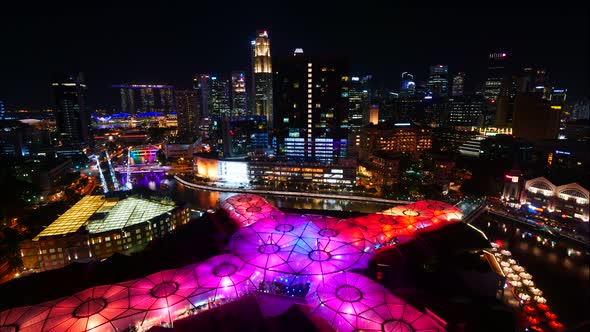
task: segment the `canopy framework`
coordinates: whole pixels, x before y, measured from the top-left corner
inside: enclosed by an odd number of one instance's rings
[[[258,196],[249,194],[229,197],[221,206],[241,227],[231,238],[227,249],[234,253],[211,257],[203,262],[176,269],[161,271],[142,278],[111,285],[92,287],[68,297],[33,306],[0,311],[0,331],[99,331],[124,330],[132,327],[146,329],[155,325],[172,325],[174,321],[211,307],[213,303],[221,304],[238,298],[252,291],[271,291],[279,285],[284,295],[306,297],[313,310],[313,314],[324,318],[337,330],[396,331],[445,331],[435,320],[396,297],[376,282],[349,271],[367,266],[376,246],[384,241],[393,244],[412,239],[417,231],[424,232],[457,221],[461,215],[455,207],[437,201],[423,201],[352,219],[342,219],[312,214],[283,213]]]

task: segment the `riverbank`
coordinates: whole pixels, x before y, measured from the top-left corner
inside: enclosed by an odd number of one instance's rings
[[[192,183],[185,180],[176,175],[173,178],[179,183],[190,188],[211,191],[238,193],[245,193],[265,195],[290,196],[297,197],[317,198],[324,199],[336,199],[367,202],[376,203],[396,205],[413,203],[412,201],[396,200],[362,196],[343,195],[299,192],[279,191],[252,189],[238,188],[232,188],[216,187]]]

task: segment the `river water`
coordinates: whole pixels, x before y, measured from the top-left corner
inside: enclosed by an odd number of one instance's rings
[[[590,254],[587,249],[578,244],[566,239],[549,237],[545,234],[537,232],[530,226],[488,214],[484,214],[472,223],[486,234],[490,240],[496,242],[506,249],[512,252],[514,258],[533,276],[533,280],[539,289],[543,292],[548,304],[557,315],[559,320],[567,327],[571,327],[580,322],[588,320],[587,313],[590,309]]]
[[[590,307],[589,303],[590,293],[590,254],[587,249],[563,239],[549,238],[544,234],[535,232],[533,228],[508,220],[490,215],[485,213],[471,224],[485,232],[489,239],[497,242],[512,252],[515,259],[531,273],[538,288],[542,290],[550,306],[558,316],[559,320],[569,327],[586,320],[586,314]],[[351,211],[369,213],[381,211],[391,207],[386,204],[359,202],[325,199],[262,195],[272,204],[281,208],[313,209],[324,210]],[[186,202],[194,209],[216,208],[219,203],[235,193],[222,193],[188,188],[173,181],[164,180],[149,183],[148,187],[154,190],[162,191],[179,200]]]

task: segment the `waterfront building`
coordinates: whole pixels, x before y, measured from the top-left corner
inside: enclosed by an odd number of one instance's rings
[[[179,225],[186,224],[189,220],[188,208],[180,207],[168,202],[156,201],[134,197],[119,198],[115,197],[108,198],[96,195],[90,195],[84,197],[71,208],[60,216],[33,239],[24,241],[20,245],[21,257],[25,268],[29,270],[44,271],[63,267],[73,262],[84,262],[107,258],[116,253],[129,254],[140,251],[153,239],[162,237],[171,232]]]

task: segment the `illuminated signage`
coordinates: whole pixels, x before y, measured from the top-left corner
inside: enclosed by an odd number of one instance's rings
[[[567,151],[565,151],[555,150],[555,153],[558,154],[571,155],[571,153]]]
[[[353,77],[355,76],[351,77],[351,80],[354,81],[359,81],[359,77]]]
[[[395,123],[394,126],[411,126],[411,123]]]
[[[561,110],[562,108],[562,106],[557,105],[553,105],[552,104],[551,109]]]

